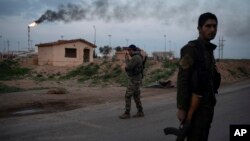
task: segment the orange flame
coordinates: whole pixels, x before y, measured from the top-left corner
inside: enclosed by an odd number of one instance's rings
[[[35,22],[31,22],[33,23],[29,24],[29,27],[33,27],[37,25],[37,23]]]

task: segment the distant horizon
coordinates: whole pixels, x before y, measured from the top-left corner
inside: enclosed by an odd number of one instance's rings
[[[180,48],[189,42],[188,41],[198,38],[197,23],[199,15],[205,12],[211,12],[217,15],[218,21],[218,30],[216,38],[211,42],[218,45],[219,38],[225,38],[223,57],[235,59],[243,58],[250,59],[250,48],[249,44],[250,38],[250,1],[246,0],[237,1],[229,0],[225,2],[214,0],[209,1],[203,0],[180,0],[176,1],[166,0],[158,0],[154,1],[150,0],[121,0],[118,2],[114,0],[95,0],[91,1],[85,0],[62,0],[58,1],[38,0],[34,1],[26,0],[0,0],[0,53],[9,46],[11,50],[27,50],[29,46],[28,43],[28,26],[30,26],[30,44],[34,47],[35,44],[50,42],[62,39],[74,39],[81,38],[87,40],[92,43],[96,43],[98,48],[107,45],[114,47],[132,44],[142,48],[150,54],[154,51],[167,51],[172,50],[177,58],[180,54]],[[218,47],[213,55],[218,56]],[[30,25],[33,21],[38,22],[37,25]]]

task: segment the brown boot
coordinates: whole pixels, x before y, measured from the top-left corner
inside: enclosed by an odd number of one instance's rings
[[[130,118],[130,114],[125,112],[125,113],[119,116],[120,119],[126,119]]]
[[[144,113],[142,112],[137,112],[137,114],[133,115],[134,118],[143,117],[144,117]]]

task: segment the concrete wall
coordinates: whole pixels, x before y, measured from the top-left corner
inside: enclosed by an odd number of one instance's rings
[[[125,60],[125,56],[127,51],[123,50],[125,51],[117,51],[115,55],[117,60]]]
[[[93,47],[90,46],[81,42],[77,42],[73,43],[70,43],[58,45],[53,46],[51,50],[47,47],[39,47],[38,52],[38,54],[42,54],[50,51],[50,55],[40,55],[40,58],[38,58],[39,62],[41,62],[37,64],[42,65],[47,64],[45,63],[41,63],[42,62],[46,62],[43,60],[48,60],[46,61],[50,63],[47,63],[48,65],[57,66],[66,66],[70,67],[73,66],[77,66],[83,64],[83,50],[85,49],[89,49],[90,51],[90,59],[89,57],[90,62],[93,62]],[[72,48],[76,49],[76,58],[73,58],[65,57],[65,48]],[[49,58],[51,59],[48,59]]]
[[[125,60],[125,56],[127,52],[128,56],[129,56],[129,55],[128,51],[124,50],[122,51],[117,51],[115,55],[116,59],[119,60]],[[145,56],[147,56],[147,53],[143,50],[140,51],[140,52],[143,57],[144,60]]]
[[[38,56],[36,55],[34,55],[32,56],[20,57],[20,64],[23,66],[38,65]]]
[[[52,53],[52,47],[39,47],[38,50],[38,65],[51,65],[53,64]]]

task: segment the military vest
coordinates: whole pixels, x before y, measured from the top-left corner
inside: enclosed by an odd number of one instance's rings
[[[213,53],[213,49],[214,50],[216,46],[213,46],[211,43],[212,47],[210,48],[206,48],[208,47],[204,45],[198,40],[192,40],[194,41],[190,41],[189,44],[193,44],[196,49],[195,58],[194,57],[195,61],[194,68],[195,71],[192,76],[192,86],[193,92],[201,93],[206,92],[212,93],[216,93],[219,91],[217,91],[220,85],[221,77],[217,70],[215,68],[215,61]]]

